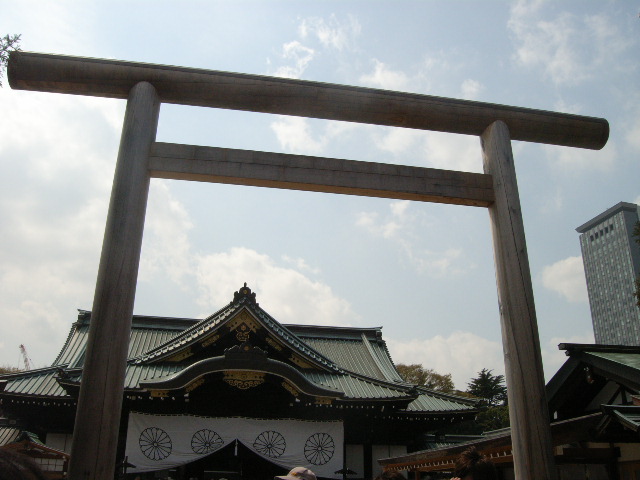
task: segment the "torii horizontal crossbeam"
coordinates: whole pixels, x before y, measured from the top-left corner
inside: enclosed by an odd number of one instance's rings
[[[178,180],[186,180],[288,189],[440,203],[487,207],[495,201],[491,175],[408,166],[256,151],[174,144],[155,142],[149,157],[149,170],[151,177]]]
[[[334,84],[171,66],[25,52],[12,52],[8,66],[8,79],[12,88],[17,89],[126,99],[132,87],[143,80],[151,83],[157,91],[161,102],[297,116],[454,133],[480,136],[490,124],[499,120],[507,125],[513,140],[595,149],[600,149],[606,144],[610,127],[605,119],[479,102]]]

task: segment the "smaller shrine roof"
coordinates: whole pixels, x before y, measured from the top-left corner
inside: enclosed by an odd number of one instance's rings
[[[576,410],[581,409],[585,411],[597,411],[600,405],[608,402],[621,387],[632,394],[640,392],[640,346],[630,346],[563,343],[559,345],[560,349],[565,351],[569,358],[547,384],[546,391],[551,411],[562,410],[575,414]]]
[[[5,374],[0,377],[0,392],[10,393],[16,395],[25,395],[41,397],[63,397],[67,396],[64,390],[57,380],[57,376],[60,371],[58,367],[48,367],[24,372],[16,372],[9,374]]]
[[[605,415],[605,419],[615,420],[616,421],[626,428],[636,433],[640,432],[640,406],[634,405],[601,405],[601,410]]]
[[[22,431],[21,429],[16,427],[10,426],[0,426],[0,447],[13,442],[19,437]]]

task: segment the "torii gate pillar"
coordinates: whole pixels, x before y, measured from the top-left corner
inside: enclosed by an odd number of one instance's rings
[[[484,172],[492,176],[495,201],[488,209],[490,215],[502,336],[510,420],[512,432],[512,449],[514,461],[515,479],[556,479],[548,410],[544,387],[544,376],[532,285],[514,163],[508,127],[503,121],[496,121],[487,128],[481,136]]]
[[[146,82],[140,82],[133,87],[129,93],[122,132],[97,278],[81,388],[76,413],[69,474],[70,479],[113,479],[116,455],[129,343],[150,178],[148,167],[149,154],[156,135],[160,103],[155,87]]]

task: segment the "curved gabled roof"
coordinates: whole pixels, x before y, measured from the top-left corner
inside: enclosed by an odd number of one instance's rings
[[[133,316],[124,388],[128,392],[182,388],[184,381],[238,367],[225,363],[224,346],[231,346],[236,340],[238,335],[226,337],[234,342],[215,343],[221,338],[239,330],[245,322],[254,326],[259,335],[252,337],[260,347],[275,354],[262,369],[252,366],[268,375],[280,376],[289,380],[303,391],[334,398],[338,401],[358,404],[393,403],[395,411],[413,415],[440,413],[470,413],[476,409],[475,402],[459,397],[416,387],[403,381],[398,374],[382,337],[381,327],[364,328],[299,325],[282,325],[259,306],[247,284],[234,294],[232,302],[203,320],[141,316]],[[82,310],[52,368],[0,376],[0,394],[31,395],[38,397],[69,397],[78,386],[81,377],[91,313]],[[200,354],[181,357],[192,348]]]
[[[311,347],[286,327],[282,325],[261,308],[255,300],[255,294],[245,285],[239,291],[234,293],[234,300],[222,309],[198,323],[192,326],[173,338],[145,353],[133,361],[138,364],[143,363],[154,363],[174,356],[179,352],[197,344],[203,344],[232,319],[236,318],[242,311],[247,311],[272,335],[287,347],[294,351],[306,361],[321,369],[338,372],[342,369],[334,362]]]

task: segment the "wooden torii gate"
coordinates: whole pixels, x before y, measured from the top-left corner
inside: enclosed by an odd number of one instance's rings
[[[604,119],[415,94],[288,79],[118,61],[21,52],[11,52],[7,73],[11,87],[16,89],[128,99],[126,109],[99,268],[72,445],[69,479],[113,479],[126,364],[149,183],[151,177],[236,184],[487,207],[490,215],[513,444],[515,475],[518,480],[556,479],[554,466],[537,323],[511,141],[516,140],[594,149],[605,146],[610,128]],[[161,102],[364,123],[480,136],[484,174],[314,157],[154,142]]]

